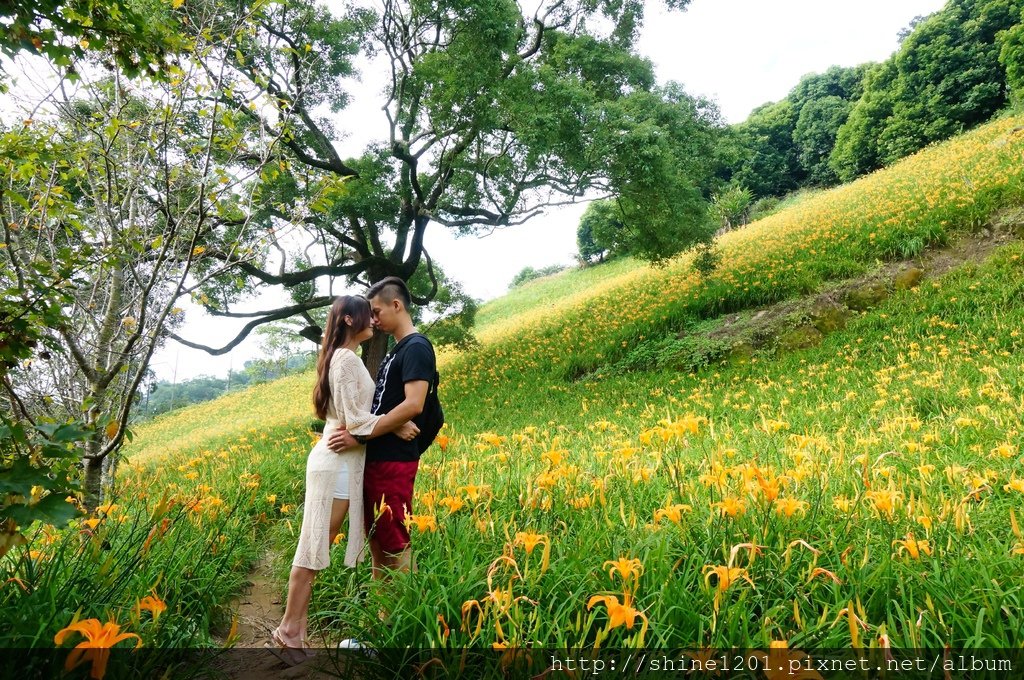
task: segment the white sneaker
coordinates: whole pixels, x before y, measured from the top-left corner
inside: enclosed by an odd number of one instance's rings
[[[364,655],[371,658],[375,658],[378,652],[371,647],[365,645],[356,639],[352,638],[347,638],[338,643],[337,649],[346,650],[361,650]]]

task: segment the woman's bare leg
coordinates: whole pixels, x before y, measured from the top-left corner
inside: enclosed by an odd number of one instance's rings
[[[304,567],[293,566],[290,573],[285,612],[277,633],[288,647],[301,647],[305,635],[306,623],[306,614],[311,593],[312,584],[317,572]]]
[[[285,613],[278,629],[279,634],[288,646],[301,647],[306,638],[307,632],[308,608],[311,597],[312,585],[317,572],[308,568],[293,566],[290,574]],[[332,544],[340,529],[341,525],[347,514],[350,501],[334,499],[332,506],[329,531],[329,539]]]

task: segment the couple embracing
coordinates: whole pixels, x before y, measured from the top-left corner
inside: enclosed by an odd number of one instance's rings
[[[364,296],[341,296],[334,301],[327,319],[317,365],[317,379],[313,399],[317,416],[326,421],[323,435],[308,456],[303,521],[289,581],[286,609],[280,625],[271,633],[274,645],[293,655],[284,660],[294,663],[308,644],[306,626],[312,584],[317,572],[330,565],[329,551],[347,514],[349,520],[345,564],[353,568],[362,558],[368,541],[374,579],[383,577],[389,570],[409,570],[412,563],[409,533],[403,519],[410,512],[420,450],[416,440],[420,428],[411,420],[422,412],[436,374],[436,359],[430,342],[415,330],[410,313],[411,297],[404,280],[390,276],[373,285]],[[396,345],[380,364],[375,384],[356,352],[360,344],[372,337],[375,328],[394,337]]]

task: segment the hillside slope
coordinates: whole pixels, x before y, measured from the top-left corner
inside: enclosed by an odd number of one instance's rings
[[[728,235],[722,239],[723,268],[706,280],[691,273],[686,256],[661,269],[619,264],[605,282],[592,271],[553,277],[514,294],[534,297],[537,307],[503,302],[510,315],[488,320],[481,349],[447,359],[441,373],[451,441],[428,452],[421,465],[414,519],[420,574],[379,597],[393,616],[385,629],[350,597],[366,576],[331,568],[318,583],[317,619],[335,634],[354,634],[378,646],[496,644],[562,647],[612,640],[608,644],[758,646],[774,639],[836,647],[857,646],[884,636],[896,647],[1011,646],[1024,642],[1020,610],[1024,541],[1015,521],[1024,511],[1024,481],[1019,476],[1024,405],[1024,249],[1018,241],[998,247],[991,257],[893,294],[804,350],[756,352],[749,360],[689,373],[658,360],[671,340],[731,314],[818,291],[832,281],[869,274],[884,260],[911,258],[985,226],[997,209],[1024,204],[1024,120],[1007,118]],[[256,432],[277,439],[300,435],[309,416],[301,376],[163,418],[140,429],[129,456],[144,471],[158,457],[164,470],[192,455],[189,484],[219,488],[237,479],[195,453]],[[276,442],[261,459],[258,437],[246,468],[289,483],[277,490],[281,504],[300,501],[304,437],[286,457]],[[634,626],[615,625],[624,605],[643,614]],[[294,537],[281,535],[284,552]]]

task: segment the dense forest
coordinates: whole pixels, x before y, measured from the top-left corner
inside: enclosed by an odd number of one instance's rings
[[[758,106],[743,123],[719,127],[713,153],[713,176],[699,185],[707,200],[709,220],[716,234],[770,214],[787,204],[783,199],[804,190],[832,187],[888,165],[929,145],[973,128],[1010,107],[1020,106],[1024,93],[1024,3],[1020,0],[950,0],[940,12],[914,18],[899,35],[900,47],[885,62],[831,67],[824,72],[805,75],[783,99]],[[614,199],[593,201],[578,225],[577,239],[580,263],[602,262],[608,256],[643,253],[645,236],[632,217]],[[698,245],[698,266],[704,270],[715,265],[714,249],[706,243]]]
[[[980,124],[1024,94],[1024,26],[1021,22],[1024,3],[1019,0],[951,0],[942,10],[926,17],[917,17],[901,34],[900,48],[884,63],[830,68],[825,73],[806,75],[782,100],[759,106],[743,123],[733,126],[722,149],[724,179],[749,190],[754,198],[780,196],[804,187],[828,187],[881,168],[934,142],[940,141]]]

